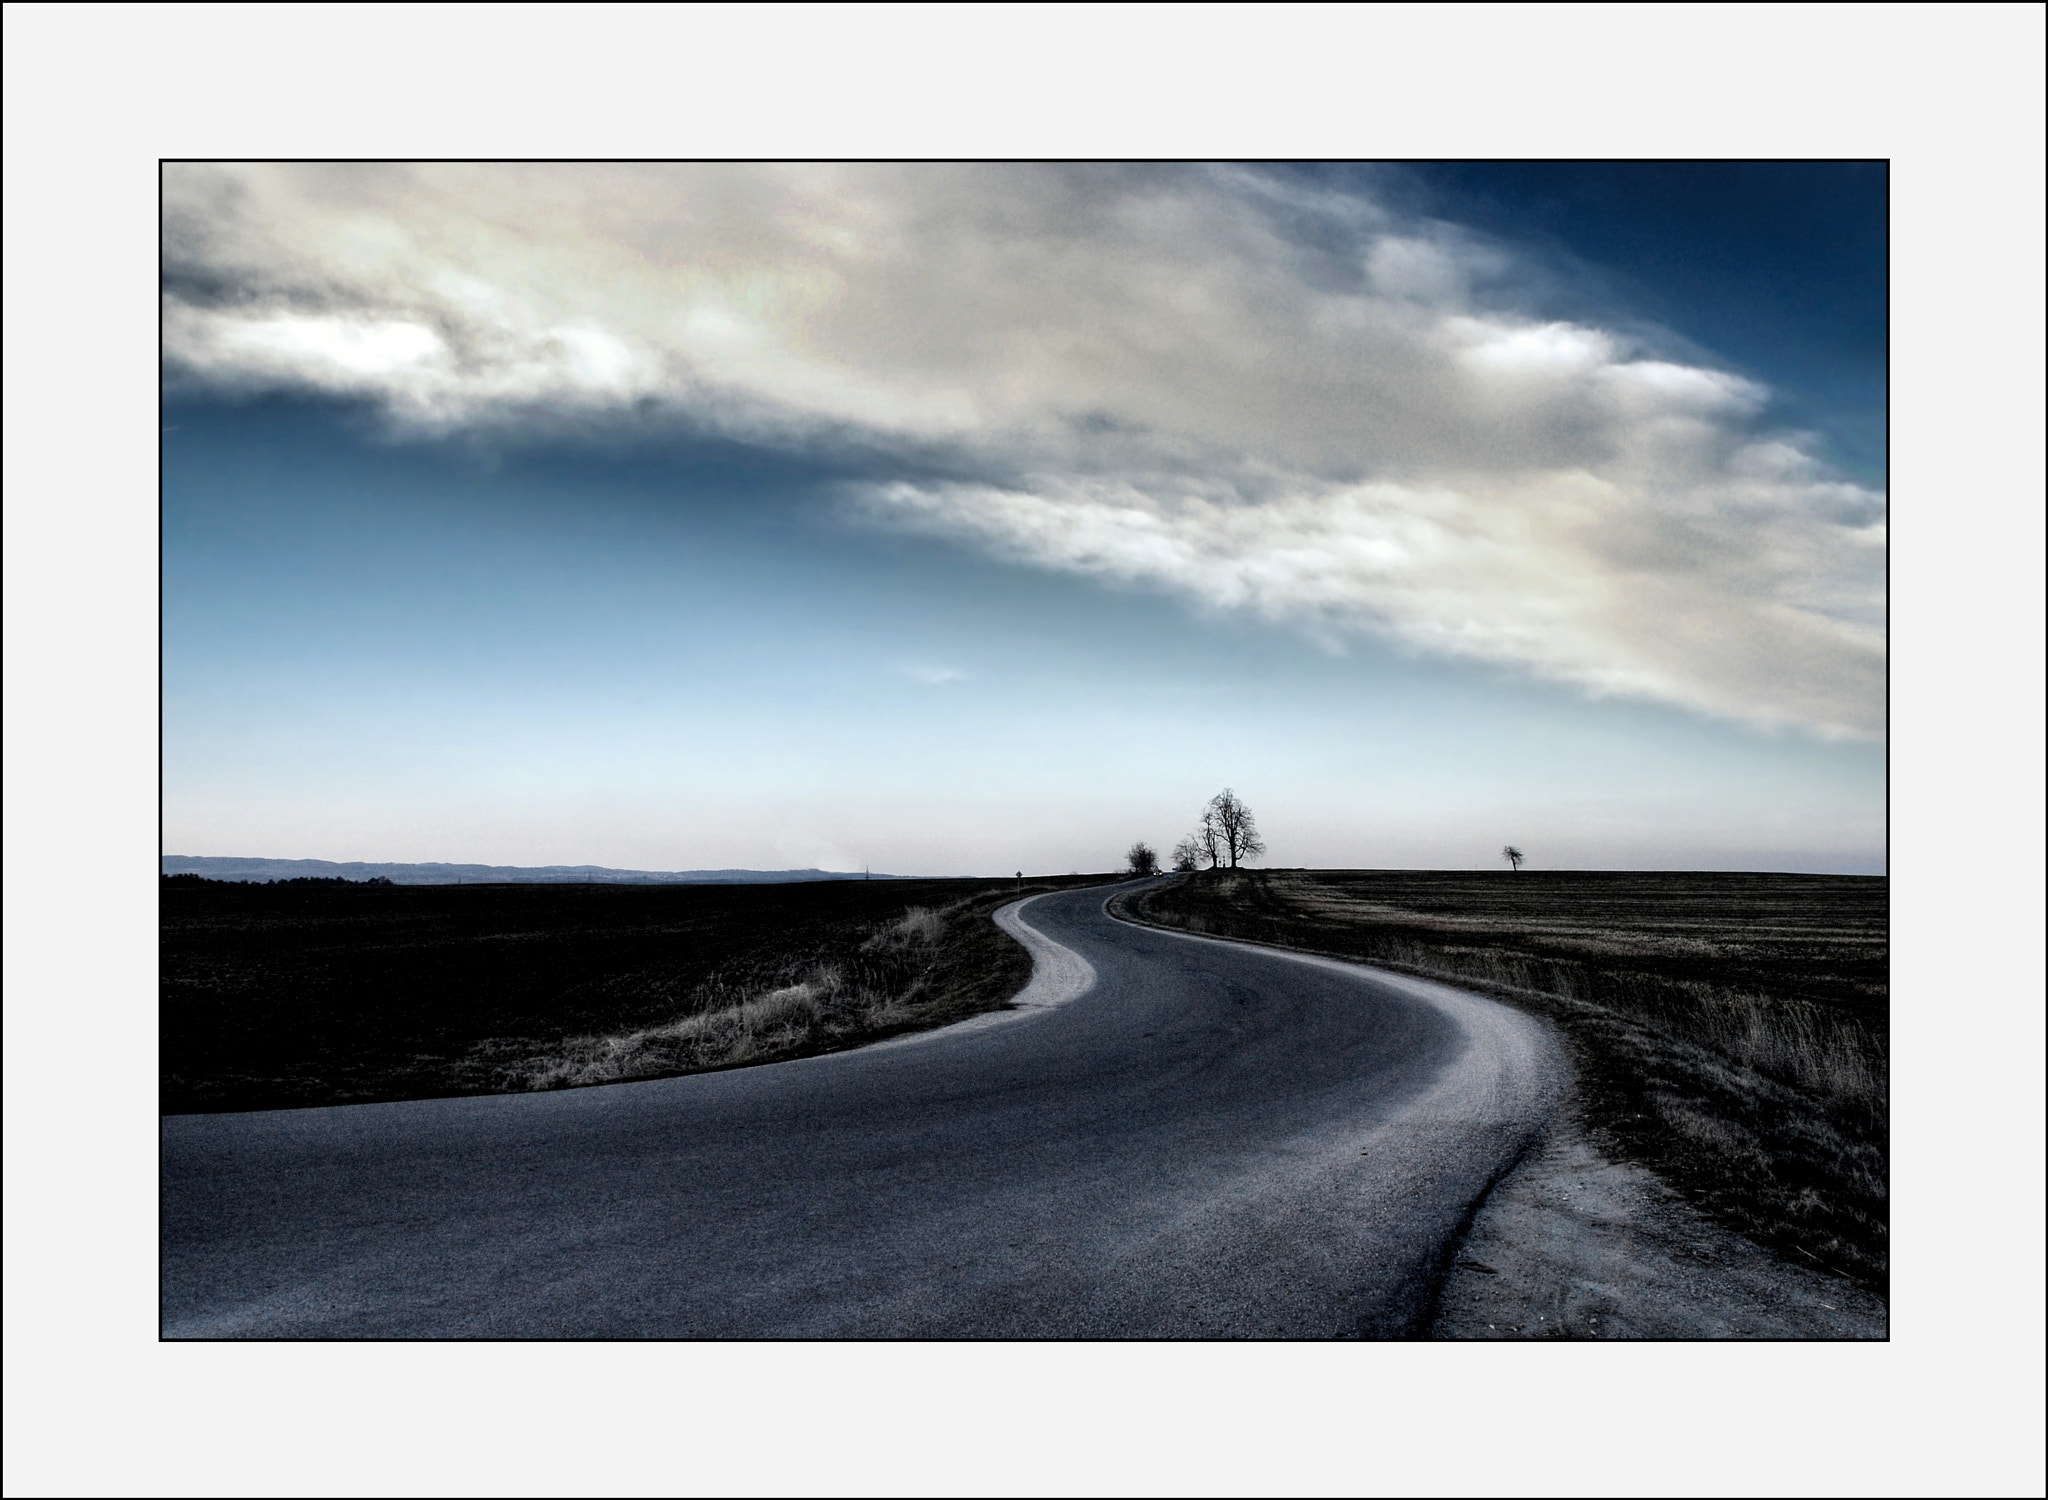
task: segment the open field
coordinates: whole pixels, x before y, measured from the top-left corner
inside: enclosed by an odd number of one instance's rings
[[[180,877],[161,884],[161,1109],[166,1113],[263,1109],[498,1092],[662,1076],[827,1051],[999,1008],[1030,979],[1031,959],[989,916],[1018,893],[1015,880],[851,881],[777,886],[420,886],[219,884]],[[1076,876],[1026,882],[1026,892],[1102,881]]]
[[[1887,1279],[1888,1123],[1887,883],[1881,878],[1782,875],[1231,871],[1205,873],[1119,898],[1128,915],[1167,926],[1317,951],[1453,981],[1507,1000],[1555,1021],[1574,1045],[1581,1106],[1597,1141],[1619,1156],[1645,1164],[1715,1217],[1773,1248],[1883,1291]]]

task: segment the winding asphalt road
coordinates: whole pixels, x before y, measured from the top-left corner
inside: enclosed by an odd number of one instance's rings
[[[1538,1022],[1463,991],[1353,965],[1137,927],[1108,917],[1100,888],[1036,896],[1001,918],[1034,951],[1035,974],[1017,1009],[851,1053],[668,1080],[541,1094],[171,1118],[163,1120],[163,1330],[167,1337],[1397,1337],[1417,1331],[1469,1213],[1546,1122],[1564,1085],[1560,1054]]]

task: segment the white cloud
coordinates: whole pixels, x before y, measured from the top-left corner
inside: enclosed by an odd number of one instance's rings
[[[1875,731],[1867,705],[1882,702],[1884,648],[1878,595],[1811,588],[1804,528],[1756,519],[1736,538],[1681,529],[1635,541],[1649,497],[1581,473],[1496,487],[1333,486],[1236,506],[1195,495],[1166,501],[1120,482],[1044,479],[1026,489],[896,483],[866,491],[869,506],[920,528],[977,542],[1029,564],[1166,586],[1196,600],[1302,626],[1334,643],[1355,630],[1374,631],[1437,654],[1512,665],[1595,691],[1647,697],[1759,722],[1813,725],[1839,734]],[[1673,561],[1665,568],[1638,566],[1630,555],[1660,551]],[[1845,545],[1868,544],[1856,528],[1843,528]]]
[[[165,346],[171,375],[218,385],[293,387],[376,398],[400,421],[433,428],[656,405],[754,437],[838,436],[905,447],[965,478],[874,486],[863,497],[871,515],[948,534],[1036,565],[1141,581],[1341,640],[1354,631],[1741,719],[1873,736],[1883,721],[1884,498],[1828,472],[1793,438],[1760,428],[1767,391],[1626,332],[1522,311],[1514,254],[1438,224],[1403,221],[1366,198],[1243,170],[1001,167],[327,167],[167,168]]]

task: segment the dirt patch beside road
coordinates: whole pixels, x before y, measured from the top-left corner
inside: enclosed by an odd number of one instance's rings
[[[1647,1169],[1603,1156],[1574,1120],[1564,1120],[1485,1201],[1444,1282],[1428,1337],[1439,1339],[1886,1339],[1889,1313],[1883,1300],[1842,1277],[1787,1263],[1692,1207]]]

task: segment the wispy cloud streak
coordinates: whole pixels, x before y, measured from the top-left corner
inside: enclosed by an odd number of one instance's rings
[[[377,400],[400,422],[427,429],[668,412],[762,441],[843,441],[917,456],[899,481],[862,486],[856,500],[876,520],[944,534],[1035,566],[1131,580],[1343,641],[1358,633],[1738,719],[1866,738],[1882,731],[1884,669],[1884,497],[1828,471],[1806,440],[1767,425],[1768,391],[1651,332],[1544,315],[1515,250],[1282,175],[1223,169],[770,167],[177,168],[166,173],[164,338],[171,377],[219,388],[316,390]]]

